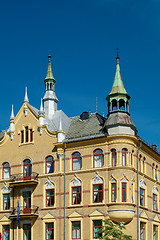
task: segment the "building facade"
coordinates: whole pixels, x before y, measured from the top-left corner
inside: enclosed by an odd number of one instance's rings
[[[44,81],[45,85],[45,93],[39,110],[29,104],[26,88],[24,102],[16,116],[12,107],[8,131],[0,131],[0,230],[2,239],[9,240],[19,239],[30,240],[64,240],[72,239],[90,240],[96,237],[104,219],[110,218],[115,222],[126,227],[125,233],[131,235],[134,240],[158,240],[160,236],[160,201],[159,197],[160,187],[160,154],[157,150],[156,145],[149,145],[137,135],[137,130],[129,114],[130,97],[124,87],[120,72],[119,57],[116,58],[116,72],[111,92],[106,98],[108,105],[108,114],[106,118],[97,113],[84,112],[79,116],[70,118],[61,110],[57,109],[58,98],[56,96],[54,88],[56,82],[53,76],[51,66],[51,57],[49,57],[47,76]]]

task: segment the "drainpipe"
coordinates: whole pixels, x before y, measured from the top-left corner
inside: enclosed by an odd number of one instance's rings
[[[64,240],[67,238],[65,238],[66,232],[66,211],[65,213],[66,207],[66,166],[65,155],[66,147],[66,143],[64,143]]]
[[[139,240],[139,149],[140,149],[142,145],[141,141],[140,140],[140,145],[137,150],[137,240]]]

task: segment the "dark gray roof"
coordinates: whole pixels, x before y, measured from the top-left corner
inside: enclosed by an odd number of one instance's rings
[[[135,126],[132,120],[129,115],[130,114],[128,114],[125,112],[113,112],[115,113],[111,113],[107,119],[105,123],[105,126],[120,124],[121,125],[131,125],[135,127]]]
[[[0,131],[0,142],[2,140],[5,134],[5,131]]]
[[[81,120],[80,116],[75,117],[71,118],[72,120],[70,124],[69,128],[67,132],[65,140],[67,141],[67,140],[80,138],[92,136],[98,137],[100,135],[106,136],[105,135],[102,131],[102,126],[103,128],[104,123],[106,120],[107,119],[97,113],[93,113],[91,114],[90,114],[88,119],[82,120]]]

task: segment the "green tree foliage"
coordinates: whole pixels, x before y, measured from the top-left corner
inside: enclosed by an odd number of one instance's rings
[[[124,234],[122,230],[126,228],[125,227],[121,225],[117,224],[114,224],[111,219],[106,219],[102,222],[104,222],[104,224],[100,230],[99,231],[99,235],[95,238],[99,239],[108,240],[132,240],[132,236]]]

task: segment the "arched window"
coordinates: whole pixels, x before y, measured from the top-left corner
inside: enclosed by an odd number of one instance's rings
[[[122,99],[120,99],[119,104],[119,109],[121,110],[125,110],[125,101]]]
[[[103,153],[101,149],[98,149],[94,151],[93,154],[93,158],[94,160],[93,165],[95,168],[102,167],[103,167]]]
[[[112,111],[118,110],[117,109],[117,102],[118,101],[114,100],[112,102]]]
[[[45,164],[46,162],[45,166],[47,167],[45,167],[45,171],[47,174],[55,172],[54,171],[54,158],[51,156],[47,156],[46,159]]]
[[[82,158],[79,152],[76,152],[72,154],[72,170],[80,170],[82,166]]]
[[[116,166],[117,162],[116,164],[116,149],[112,149],[111,152],[112,156],[111,154],[112,165],[113,167]]]
[[[9,179],[10,177],[10,166],[8,162],[7,162],[3,164],[3,179]]]
[[[23,178],[26,180],[30,180],[31,179],[32,169],[32,165],[30,160],[28,159],[27,158],[24,162],[23,169]]]
[[[127,162],[126,164],[126,158],[127,150],[128,149],[124,148],[122,150],[122,166],[126,166]]]

